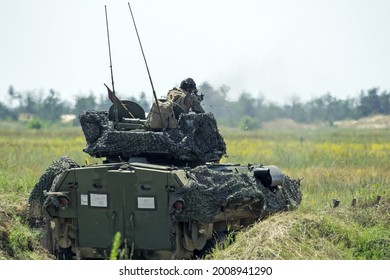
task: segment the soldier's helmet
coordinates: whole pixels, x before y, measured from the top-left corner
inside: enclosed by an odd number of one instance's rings
[[[190,93],[196,93],[197,91],[197,89],[196,84],[192,78],[188,78],[184,80],[183,80],[180,85],[180,88]]]

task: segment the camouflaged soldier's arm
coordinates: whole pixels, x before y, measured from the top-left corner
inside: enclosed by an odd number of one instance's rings
[[[193,94],[190,94],[188,97],[188,99],[190,103],[192,111],[194,111],[196,113],[205,113],[205,112],[201,104],[200,105],[200,100],[198,96]]]

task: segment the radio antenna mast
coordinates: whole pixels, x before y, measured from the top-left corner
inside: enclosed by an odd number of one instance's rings
[[[105,85],[108,90],[109,95],[109,99],[114,103],[115,124],[118,124],[119,119],[118,118],[118,105],[116,101],[115,94],[114,81],[113,76],[113,72],[111,54],[110,41],[109,32],[108,19],[107,12],[107,8],[105,4],[105,11],[106,23],[107,33],[108,45],[109,55],[110,67],[111,77],[112,87],[112,91]]]
[[[119,121],[118,111],[119,105],[123,108],[124,111],[128,113],[130,117],[134,118],[133,114],[129,111],[122,101],[118,99],[115,93],[112,64],[111,53],[110,43],[109,30],[108,20],[107,11],[106,5],[105,6],[106,25],[107,29],[108,49],[109,51],[110,69],[111,73],[112,88],[112,92],[111,89],[105,84],[104,84],[106,87],[108,91],[108,96],[114,105],[115,125],[117,125]]]
[[[156,104],[159,112],[161,123],[162,127],[163,125],[163,121],[161,112],[158,100],[156,94],[153,84],[151,76],[148,65],[146,59],[143,49],[139,34],[137,28],[135,21],[130,4],[130,2],[128,2],[128,5],[129,9],[132,19],[137,36],[141,50],[145,64],[149,78],[153,93],[155,101]]]

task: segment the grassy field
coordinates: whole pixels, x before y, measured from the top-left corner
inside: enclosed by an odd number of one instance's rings
[[[85,140],[82,132],[80,128],[56,128],[40,130],[33,130],[24,128],[21,124],[15,123],[11,124],[7,123],[0,123],[0,153],[2,156],[0,163],[0,259],[44,259],[51,258],[40,248],[38,240],[40,232],[29,229],[26,218],[26,212],[27,202],[30,192],[35,184],[46,169],[53,161],[63,155],[67,155],[81,164],[90,161],[95,162],[97,159],[92,159],[81,150],[85,147]]]
[[[230,156],[226,161],[234,161],[244,164],[251,162],[261,162],[265,164],[275,164],[291,177],[302,178],[303,199],[299,209],[293,212],[279,214],[259,223],[249,230],[239,235],[236,241],[224,250],[215,250],[212,258],[217,259],[368,259],[390,259],[390,130],[362,130],[329,128],[318,130],[288,130],[280,131],[262,130],[257,132],[239,133],[227,130],[223,131]],[[333,207],[333,199],[340,201],[338,208]],[[356,204],[352,207],[352,200],[356,200]]]
[[[381,129],[340,129],[334,128],[287,130],[278,131],[265,129],[254,132],[246,132],[221,128],[228,150],[228,156],[222,161],[241,163],[260,163],[279,166],[283,172],[293,178],[302,178],[303,202],[296,211],[275,215],[238,234],[234,243],[215,249],[208,258],[219,259],[390,259],[390,130]],[[85,140],[80,128],[58,128],[38,130],[25,129],[21,124],[0,123],[0,153],[2,157],[0,164],[0,259],[46,259],[51,258],[40,247],[38,243],[39,232],[29,229],[26,219],[26,203],[31,189],[48,166],[60,156],[67,155],[80,164],[87,162],[99,162],[100,160],[91,158],[81,150],[85,147]],[[340,201],[339,207],[333,208],[333,198]],[[351,205],[353,199],[356,199],[356,206]]]

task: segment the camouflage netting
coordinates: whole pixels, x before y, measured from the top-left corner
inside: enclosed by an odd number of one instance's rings
[[[300,204],[302,197],[299,180],[294,180],[285,175],[283,185],[275,188],[267,188],[262,185],[259,180],[254,177],[253,172],[249,171],[246,173],[230,173],[214,171],[205,166],[199,166],[191,170],[191,177],[193,181],[187,189],[179,190],[174,199],[181,199],[184,203],[184,209],[175,217],[192,219],[205,223],[209,223],[213,222],[214,217],[224,210],[230,209],[233,210],[240,206],[254,202],[255,210],[257,217],[262,218],[274,213],[295,209]]]
[[[97,141],[100,136],[107,130],[113,128],[113,123],[109,122],[108,115],[108,111],[88,111],[83,113],[79,117],[80,123],[88,145],[89,145]]]
[[[108,113],[104,111],[89,111],[80,115],[80,122],[87,142],[87,146],[83,151],[94,157],[118,156],[125,157],[136,156],[142,154],[166,154],[175,159],[202,162],[217,161],[226,153],[226,146],[224,141],[218,130],[216,121],[214,117],[211,113],[199,114],[181,114],[178,123],[177,129],[172,129],[165,131],[148,131],[143,129],[139,129],[127,131],[120,131],[114,130],[112,121],[108,121]]]
[[[46,198],[43,191],[50,191],[51,187],[55,185],[56,181],[61,173],[67,169],[78,167],[76,162],[70,158],[66,156],[62,156],[53,162],[46,170],[41,176],[39,180],[35,185],[30,194],[28,202],[28,212],[29,218],[43,219],[42,211],[42,207]]]

